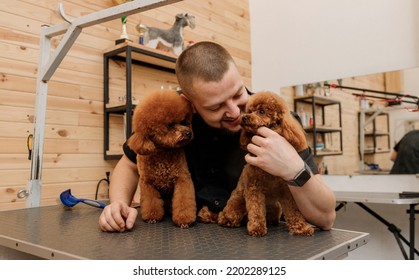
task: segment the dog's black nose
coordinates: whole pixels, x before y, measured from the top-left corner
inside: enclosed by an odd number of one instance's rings
[[[187,131],[183,134],[188,138],[191,138],[192,136],[192,132],[191,131]]]
[[[248,117],[247,116],[243,116],[242,118],[242,122],[245,123],[247,123]]]

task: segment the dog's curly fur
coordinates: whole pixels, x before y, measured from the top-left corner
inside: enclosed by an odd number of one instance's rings
[[[223,211],[219,213],[218,222],[219,225],[232,227],[239,227],[246,214],[248,219],[247,226],[247,231],[250,236],[265,236],[267,233],[267,224],[278,224],[283,211],[284,217],[290,233],[297,235],[311,235],[315,232],[311,226],[307,224],[305,219],[297,207],[287,184],[283,179],[269,174],[261,169],[250,164],[246,164],[243,170],[236,189],[233,191]],[[260,92],[251,97],[246,107],[246,111],[242,118],[242,129],[240,141],[243,148],[246,148],[259,127],[264,126],[269,128],[281,135],[298,151],[308,148],[304,131],[299,123],[291,114],[284,100],[276,94],[268,92]]]
[[[136,108],[133,115],[133,127],[134,133],[128,141],[128,145],[137,155],[137,164],[140,177],[140,202],[142,219],[149,223],[155,223],[163,219],[166,210],[171,212],[173,223],[182,228],[187,228],[196,221],[196,206],[194,186],[188,169],[185,155],[182,147],[191,141],[193,137],[191,122],[193,113],[193,109],[188,101],[173,91],[159,91],[145,97]]]

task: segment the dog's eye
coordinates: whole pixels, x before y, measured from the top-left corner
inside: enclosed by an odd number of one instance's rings
[[[166,126],[170,129],[173,129],[175,127],[175,123],[173,121],[172,123],[170,123]]]
[[[263,115],[265,114],[265,110],[261,109],[259,111],[258,109],[258,114]]]

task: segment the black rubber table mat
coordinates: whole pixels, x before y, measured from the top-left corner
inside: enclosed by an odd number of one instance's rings
[[[289,234],[284,224],[268,228],[268,234],[264,237],[252,237],[246,234],[246,227],[234,228],[226,228],[213,224],[205,224],[197,223],[189,229],[181,229],[175,226],[168,217],[158,224],[146,224],[139,217],[133,230],[122,233],[111,233],[103,232],[99,229],[98,220],[101,210],[80,204],[67,210],[61,206],[53,206],[7,211],[0,212],[0,245],[21,251],[47,259],[91,259],[98,260],[117,259],[121,260],[144,259],[184,259],[210,259],[214,260],[225,259],[239,260],[244,259],[285,259],[289,260],[308,259],[332,259],[344,255],[350,251],[367,243],[369,239],[369,234],[358,232],[334,229],[330,231],[324,231],[316,230],[314,236],[293,236]]]

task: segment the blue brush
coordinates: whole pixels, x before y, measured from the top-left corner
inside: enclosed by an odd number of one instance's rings
[[[63,204],[64,205],[68,207],[72,207],[81,202],[94,207],[100,208],[104,208],[106,205],[100,202],[95,200],[85,199],[80,199],[73,196],[70,189],[68,189],[60,194],[60,199]]]

